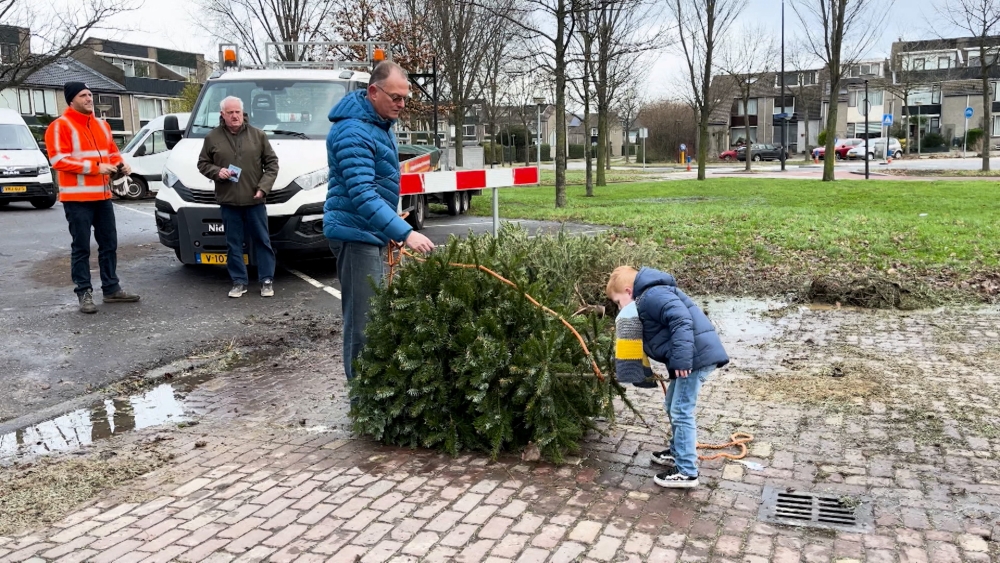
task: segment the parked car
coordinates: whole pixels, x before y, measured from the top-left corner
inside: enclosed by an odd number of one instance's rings
[[[864,140],[856,138],[845,139],[839,140],[835,146],[835,158],[839,160],[846,159],[848,151],[859,144],[863,144]],[[813,157],[818,159],[823,160],[825,155],[825,146],[815,147],[813,151]]]
[[[737,149],[730,149],[723,152],[719,155],[719,159],[726,162],[730,162],[737,159]]]
[[[48,159],[39,146],[19,112],[0,107],[0,207],[4,207],[13,202],[27,202],[37,209],[48,209],[55,205],[58,195],[52,176]]]
[[[868,139],[868,159],[871,160],[877,158],[884,158],[885,154],[885,138]],[[897,159],[902,157],[902,147],[898,139],[889,138],[889,155],[893,158]],[[864,142],[848,150],[846,155],[848,159],[864,159],[865,147]]]
[[[751,160],[755,161],[770,160],[778,160],[781,158],[782,148],[769,144],[753,144],[751,152]],[[737,159],[740,161],[746,161],[746,147],[740,147],[737,151]],[[785,151],[785,157],[787,160],[787,151]]]

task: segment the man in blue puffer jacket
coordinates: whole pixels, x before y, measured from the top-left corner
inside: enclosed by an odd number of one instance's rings
[[[655,476],[653,481],[660,486],[671,488],[689,488],[698,486],[696,405],[701,386],[713,371],[728,364],[729,358],[712,324],[699,306],[678,288],[674,279],[670,274],[650,268],[643,268],[638,271],[625,265],[612,271],[607,288],[608,296],[623,309],[634,300],[642,326],[643,349],[650,359],[667,365],[671,382],[667,389],[664,406],[669,416],[672,429],[672,437],[669,449],[652,453],[651,459],[656,463],[667,466],[668,470]]]
[[[324,211],[324,233],[337,260],[338,277],[341,281],[344,343],[343,348],[344,368],[349,382],[353,377],[353,361],[360,353],[365,343],[364,331],[373,294],[369,278],[380,285],[385,275],[386,248],[390,240],[400,242],[419,252],[429,252],[435,247],[428,238],[416,232],[397,214],[400,176],[396,139],[392,128],[410,92],[406,72],[395,63],[386,60],[373,69],[367,90],[349,93],[330,111],[329,120],[333,123],[327,138],[329,185]]]

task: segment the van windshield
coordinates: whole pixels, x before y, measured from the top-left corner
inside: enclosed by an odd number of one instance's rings
[[[0,150],[38,150],[38,146],[29,130],[26,126],[18,124],[0,124]]]
[[[126,146],[121,151],[125,153],[130,153],[145,137],[149,130],[148,126],[139,130],[130,140]]]
[[[275,79],[263,79],[251,81],[217,81],[208,85],[192,115],[189,138],[203,138],[220,123],[220,103],[227,96],[236,96],[242,100],[250,125],[263,130],[269,134],[289,138],[325,139],[330,127],[327,117],[330,110],[347,92],[347,82],[282,80]]]

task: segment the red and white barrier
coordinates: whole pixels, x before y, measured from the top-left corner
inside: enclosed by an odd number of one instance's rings
[[[438,193],[506,187],[537,185],[539,181],[539,172],[537,167],[521,167],[517,168],[505,168],[474,170],[444,171],[420,173],[402,173],[400,183],[401,195],[411,195],[429,193]]]

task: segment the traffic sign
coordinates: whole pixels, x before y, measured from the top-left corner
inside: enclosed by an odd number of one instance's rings
[[[965,110],[965,118],[968,119],[973,117],[974,111],[972,107],[967,107]]]
[[[884,114],[882,120],[882,125],[888,127],[888,126],[892,126],[893,122],[893,115],[891,114]]]
[[[679,149],[681,151],[686,151],[686,144],[682,143],[681,142]]]
[[[648,137],[648,128],[644,127],[640,127],[642,128],[639,128],[639,138],[643,138],[643,139]]]

